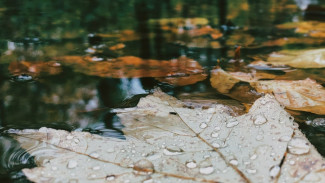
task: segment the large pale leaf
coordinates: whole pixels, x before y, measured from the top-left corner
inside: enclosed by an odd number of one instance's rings
[[[242,82],[246,82],[258,92],[261,93],[273,93],[278,101],[287,108],[293,110],[305,111],[314,113],[319,114],[325,114],[325,89],[319,84],[315,81],[311,79],[299,80],[268,80],[264,81],[259,79],[271,79],[273,75],[263,74],[258,75],[253,73],[227,72],[221,69],[216,69],[211,72],[211,84],[218,92],[232,96],[234,95],[228,92],[233,89],[237,83]],[[236,93],[236,95],[239,99],[245,96],[245,90],[240,93]],[[253,92],[251,94],[259,94]]]
[[[193,109],[184,108],[183,103],[161,92],[156,92],[155,94],[142,99],[136,108],[116,110],[125,128],[126,140],[121,140],[103,137],[83,132],[72,132],[43,128],[39,130],[32,130],[12,131],[13,135],[29,153],[35,157],[38,167],[31,169],[22,170],[28,178],[35,182],[174,182],[178,181],[185,182],[276,182],[280,180],[298,180],[308,177],[318,176],[320,182],[325,179],[324,169],[321,165],[325,162],[303,136],[297,138],[294,132],[295,126],[290,116],[271,95],[258,99],[247,114],[235,117],[229,115],[227,106],[217,105],[208,109],[197,108]],[[295,166],[291,166],[293,161],[297,161]]]

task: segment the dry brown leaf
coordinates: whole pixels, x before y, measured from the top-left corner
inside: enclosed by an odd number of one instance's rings
[[[325,88],[318,84],[314,80],[308,79],[294,81],[276,80],[264,81],[252,82],[251,84],[258,92],[263,93],[273,93],[278,101],[287,108],[289,109],[310,112],[323,115],[325,114]]]
[[[230,96],[231,97],[243,102],[247,102],[247,98],[251,97],[247,92],[256,97],[257,97],[262,93],[273,93],[278,101],[287,108],[293,110],[303,111],[325,115],[325,89],[321,85],[316,83],[316,81],[310,79],[300,80],[271,80],[263,81],[258,79],[272,79],[273,75],[258,76],[254,77],[249,74],[245,73],[229,73],[221,69],[217,69],[212,71],[211,77],[210,81],[212,86],[219,92]],[[246,82],[257,91],[253,92],[247,85],[234,87],[234,85],[240,82]]]
[[[217,89],[220,93],[229,93],[229,90],[233,88],[235,84],[239,83],[241,81],[247,82],[251,82],[256,81],[262,79],[273,79],[277,76],[271,74],[258,72],[247,73],[241,72],[227,72],[221,69],[216,69],[211,71],[211,78],[210,80],[213,87]]]
[[[267,62],[273,65],[287,65],[292,67],[301,68],[321,68],[325,67],[325,49],[314,49],[310,50],[285,50],[275,53],[270,54],[270,55],[267,60]]]

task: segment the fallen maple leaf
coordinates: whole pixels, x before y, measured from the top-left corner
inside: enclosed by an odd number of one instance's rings
[[[308,78],[304,80],[270,80],[264,81],[259,79],[271,79],[275,77],[274,75],[264,74],[260,76],[252,74],[246,73],[236,72],[238,73],[227,72],[221,69],[216,69],[211,72],[212,73],[210,81],[212,86],[219,92],[224,94],[228,94],[230,90],[232,90],[237,83],[242,82],[246,82],[258,92],[261,93],[273,93],[278,101],[287,108],[292,110],[305,111],[314,113],[319,114],[325,114],[325,89],[321,85],[316,83],[316,81]],[[238,99],[242,98],[245,92],[235,94],[237,100]],[[233,96],[234,94],[230,95]]]
[[[306,78],[308,79],[295,81],[277,80],[264,81],[252,82],[251,84],[258,92],[263,93],[273,93],[278,101],[286,107],[286,108],[294,110],[305,111],[323,115],[325,114],[325,90],[322,86],[318,84],[313,80]]]
[[[273,53],[268,57],[267,62],[273,65],[287,65],[292,67],[301,68],[321,68],[325,67],[325,49],[314,49],[312,50],[284,50],[277,53]]]
[[[31,169],[22,169],[29,180],[36,182],[173,182],[181,181],[194,182],[290,182],[315,180],[315,182],[325,182],[324,161],[314,148],[298,130],[290,116],[270,94],[258,99],[247,114],[235,117],[229,115],[227,106],[217,105],[208,109],[198,108],[194,109],[184,108],[183,103],[159,91],[142,99],[136,108],[132,108],[115,110],[123,123],[126,140],[121,140],[103,137],[83,132],[72,132],[43,128],[35,130],[10,131],[13,135],[29,153],[35,157],[38,167]]]

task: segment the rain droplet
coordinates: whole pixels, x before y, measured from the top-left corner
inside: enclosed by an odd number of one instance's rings
[[[255,155],[254,153],[250,158],[251,160],[255,160],[257,157],[256,153]]]
[[[264,115],[260,114],[259,114],[257,115],[253,118],[253,120],[255,125],[261,125],[267,122],[267,120]]]
[[[107,177],[106,175],[106,180],[109,181],[111,181],[115,179],[115,175],[108,175]]]
[[[233,159],[228,162],[231,164],[237,166],[238,165],[238,161],[235,159]]]
[[[99,170],[100,168],[100,166],[96,166],[91,169],[95,170]]]
[[[205,174],[206,175],[210,174],[214,171],[214,167],[213,166],[210,166],[206,167],[201,167],[199,170],[201,174]]]
[[[69,135],[65,138],[68,140],[70,140],[74,138],[74,136],[70,135]]]
[[[205,129],[208,125],[204,122],[203,121],[200,125],[200,128]]]
[[[92,152],[92,154],[91,152],[89,156],[93,157],[94,158],[98,158],[99,156],[100,155],[96,152]]]
[[[247,169],[246,172],[250,174],[254,174],[258,171],[255,169]]]
[[[279,139],[280,142],[287,142],[291,140],[291,137],[286,135],[285,136],[281,136]]]
[[[67,163],[67,168],[71,169],[76,168],[78,164],[77,161],[73,160],[69,160],[68,165]]]
[[[277,165],[276,165],[272,167],[271,166],[269,174],[272,179],[276,178],[279,174],[280,172],[280,167]]]
[[[211,144],[213,145],[212,146],[216,148],[219,148],[220,146],[221,145],[215,142]]]
[[[264,139],[265,138],[261,135],[257,135],[256,138],[257,141],[260,141]]]
[[[222,129],[218,126],[214,128],[216,132],[217,131],[220,131]]]
[[[168,156],[177,155],[182,154],[183,150],[180,148],[176,146],[170,146],[166,148],[163,150],[163,153]]]
[[[211,137],[216,138],[219,136],[219,133],[215,132],[212,132],[211,135]]]
[[[153,179],[147,179],[149,180],[144,180],[143,183],[153,183],[154,182]]]
[[[196,162],[193,160],[188,161],[186,162],[186,166],[191,169],[198,167],[197,166]]]
[[[309,143],[305,140],[301,138],[297,137],[292,139],[291,140],[288,144],[288,147],[289,153],[299,155],[305,154],[309,152],[310,148],[310,147]]]
[[[233,118],[229,120],[226,126],[226,127],[231,128],[238,125],[240,123],[235,119]]]
[[[154,166],[151,161],[150,161],[146,159],[142,159],[138,161],[134,164],[133,170],[135,170],[135,173],[142,175],[149,175],[153,173],[154,171]]]

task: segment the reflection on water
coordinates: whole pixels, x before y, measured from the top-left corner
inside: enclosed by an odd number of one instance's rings
[[[0,155],[1,153],[0,162],[0,173],[1,179],[0,177],[1,182],[6,182],[10,180],[10,179],[15,181],[16,182],[26,182],[26,181],[22,172],[21,171],[22,168],[27,168],[36,166],[34,163],[33,157],[20,147],[20,145],[9,137],[1,136],[0,139]]]
[[[325,46],[325,40],[297,35],[291,30],[277,30],[275,25],[287,22],[307,20],[319,20],[323,2],[315,0],[304,1],[300,0],[220,0],[216,1],[210,0],[168,0],[162,1],[140,0],[133,1],[119,0],[115,1],[99,0],[72,1],[54,0],[45,1],[41,0],[26,1],[12,0],[1,0],[0,5],[0,63],[0,131],[12,128],[39,128],[43,126],[59,129],[84,131],[123,139],[122,126],[115,114],[110,112],[111,108],[135,106],[140,98],[148,94],[157,86],[171,95],[198,92],[216,92],[210,87],[209,78],[188,86],[174,86],[150,77],[142,78],[107,78],[81,71],[72,64],[68,65],[54,61],[61,56],[73,55],[90,57],[93,62],[114,59],[124,56],[135,56],[145,59],[169,60],[183,55],[199,62],[207,71],[217,65],[229,70],[247,70],[246,66],[254,57],[282,49],[307,48],[317,48]],[[0,182],[26,182],[20,170],[24,167],[35,166],[30,154],[25,153],[14,140],[6,136],[0,136]],[[277,70],[270,68],[261,68],[279,76],[287,74],[283,77],[299,79],[310,77],[325,85],[323,69],[293,70]],[[324,132],[317,127],[302,126],[304,131],[322,154],[325,154],[324,147],[318,137],[325,137]],[[237,46],[242,46],[241,58],[245,61],[235,68],[228,60],[234,57],[234,51]],[[314,118],[323,117],[304,113],[296,119],[304,120],[308,117]],[[106,68],[95,68],[100,70]],[[185,73],[175,73],[181,75]]]

